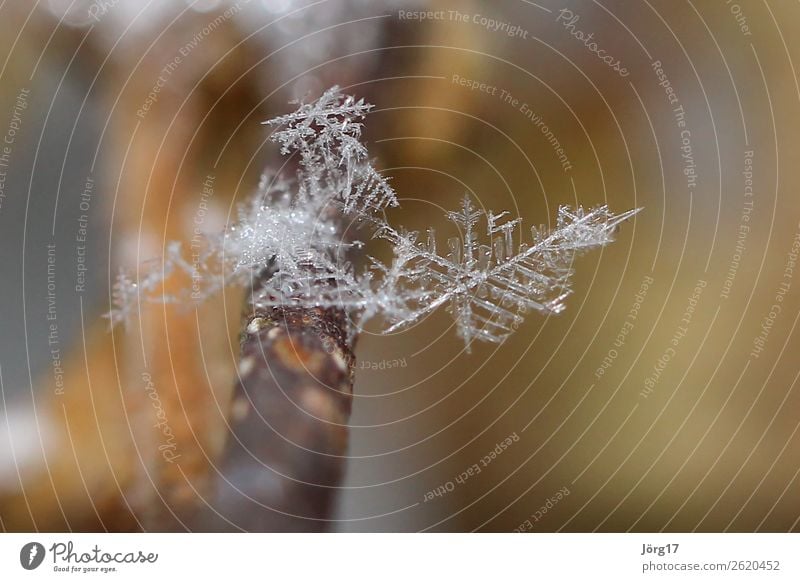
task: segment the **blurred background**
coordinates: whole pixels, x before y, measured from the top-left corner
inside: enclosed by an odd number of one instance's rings
[[[348,464],[333,527],[335,531],[792,531],[800,529],[800,399],[798,349],[800,218],[800,86],[800,8],[796,2],[379,0],[7,1],[0,5],[0,446],[0,525],[5,530],[125,530],[145,527],[163,508],[200,493],[191,485],[220,449],[237,359],[241,291],[229,289],[194,313],[164,305],[145,308],[132,326],[108,332],[110,285],[118,269],[162,258],[167,240],[189,241],[198,222],[204,232],[217,232],[235,216],[235,204],[251,195],[265,166],[282,162],[261,121],[290,110],[290,99],[314,96],[335,83],[377,105],[366,122],[365,139],[402,200],[390,218],[411,228],[443,225],[443,216],[467,191],[487,209],[508,209],[528,225],[552,223],[559,204],[645,209],[619,231],[617,243],[578,259],[575,290],[565,313],[552,318],[533,314],[503,346],[478,345],[467,355],[444,312],[401,334],[366,333],[360,337]],[[174,462],[165,462],[160,437],[169,425]]]

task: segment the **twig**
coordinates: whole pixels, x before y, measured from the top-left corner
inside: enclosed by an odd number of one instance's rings
[[[263,309],[253,305],[252,293],[247,305],[239,368],[239,378],[232,398],[229,439],[221,458],[216,489],[215,519],[203,526],[212,529],[242,529],[248,531],[319,531],[327,529],[337,489],[343,475],[353,386],[354,358],[344,313],[336,309],[281,307]],[[261,281],[271,277],[266,269]]]

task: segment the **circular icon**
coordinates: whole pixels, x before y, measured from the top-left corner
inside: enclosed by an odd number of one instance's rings
[[[20,562],[23,568],[27,570],[32,570],[40,566],[44,559],[45,555],[45,549],[43,545],[37,542],[29,542],[23,546],[20,552]]]

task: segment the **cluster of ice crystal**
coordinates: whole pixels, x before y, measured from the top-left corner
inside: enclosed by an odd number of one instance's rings
[[[336,308],[346,311],[354,334],[371,318],[381,317],[388,332],[413,324],[443,305],[453,315],[459,334],[468,348],[474,339],[500,343],[518,326],[527,310],[559,314],[570,291],[573,259],[579,252],[610,243],[616,226],[639,211],[635,209],[615,216],[605,205],[591,210],[559,208],[555,229],[532,228],[530,242],[517,241],[521,220],[475,208],[469,197],[463,199],[460,210],[445,214],[461,234],[448,240],[446,253],[438,252],[435,230],[430,227],[425,236],[393,227],[386,219],[384,210],[398,203],[390,182],[375,169],[361,140],[362,122],[372,106],[332,88],[312,103],[301,103],[295,112],[266,122],[276,127],[271,139],[281,145],[282,154],[298,156],[298,168],[292,181],[271,173],[265,174],[253,199],[238,209],[238,220],[188,261],[177,242],[167,247],[164,265],[144,272],[137,282],[121,273],[114,288],[114,308],[109,316],[114,323],[126,319],[140,301],[173,302],[203,299],[230,283],[253,288],[253,303],[260,307],[286,306]],[[359,224],[358,232],[389,243],[394,255],[388,264],[369,256],[369,266],[358,270],[348,259],[363,242],[342,237],[347,221]],[[165,294],[161,284],[178,270],[193,281],[183,294]]]

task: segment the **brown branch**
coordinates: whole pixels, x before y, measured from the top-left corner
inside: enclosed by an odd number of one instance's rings
[[[239,379],[232,397],[229,440],[221,457],[212,508],[197,529],[263,531],[321,531],[327,529],[338,487],[343,475],[352,397],[354,366],[353,345],[348,339],[345,313],[336,309],[286,307],[265,309],[254,306],[251,298],[247,305],[239,368]],[[272,274],[265,270],[261,276],[264,281]]]

